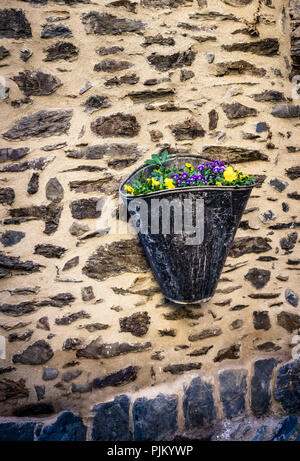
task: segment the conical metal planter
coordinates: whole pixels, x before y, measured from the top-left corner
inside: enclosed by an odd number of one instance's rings
[[[154,192],[144,195],[132,197],[128,197],[124,189],[125,184],[131,185],[143,172],[147,178],[155,166],[150,165],[144,165],[133,172],[120,186],[120,194],[129,210],[129,215],[139,222],[140,228],[138,236],[161,289],[166,298],[177,303],[198,303],[210,300],[213,296],[227,256],[252,189],[254,185],[237,187],[225,186],[200,186],[170,189]],[[154,232],[150,222],[153,214],[157,217],[157,212],[162,213],[163,207],[157,208],[157,202],[161,203],[162,198],[167,206],[174,200],[184,205],[187,199],[194,204],[190,213],[196,228],[202,227],[200,243],[192,244],[198,239],[193,240],[183,227],[181,232],[174,232],[175,208],[169,206],[170,218],[170,232],[164,233],[162,227],[162,216],[160,216],[160,228]],[[165,164],[174,165],[179,168],[183,168],[187,162],[197,165],[212,160],[195,155],[175,156]],[[131,207],[131,200],[142,199],[143,203],[147,205],[147,212],[145,216],[145,207]]]

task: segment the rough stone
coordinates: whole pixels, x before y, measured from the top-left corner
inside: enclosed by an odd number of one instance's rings
[[[30,151],[30,149],[28,148],[0,148],[0,163],[12,160],[13,161],[18,160],[22,158],[27,155]]]
[[[81,199],[71,202],[70,207],[71,213],[73,218],[78,219],[95,219],[100,217],[102,208],[104,204],[105,199],[101,199],[94,197],[87,199]]]
[[[133,85],[138,83],[140,79],[135,73],[131,74],[130,74],[118,77],[116,76],[108,80],[104,83],[105,86],[110,88],[111,87],[120,86],[124,84]]]
[[[37,422],[29,421],[13,421],[9,422],[2,422],[0,426],[0,442],[30,442],[34,441],[34,435],[36,430]]]
[[[106,35],[121,35],[125,33],[139,33],[144,30],[148,25],[142,21],[125,18],[119,18],[113,15],[106,13],[101,13],[97,11],[90,11],[88,12],[83,12],[81,15],[81,19],[84,25],[85,31],[87,34]]]
[[[0,252],[0,278],[9,277],[19,274],[26,274],[36,272],[40,270],[43,266],[32,261],[24,261],[20,260],[20,257],[13,257],[8,255],[3,252]]]
[[[250,403],[252,411],[255,416],[259,417],[267,413],[269,409],[271,402],[271,395],[270,384],[274,367],[281,362],[273,358],[269,358],[271,359],[257,360],[254,364],[254,373],[251,380],[251,396]]]
[[[135,313],[128,317],[124,317],[119,319],[121,331],[124,332],[129,332],[133,335],[139,337],[144,336],[148,331],[150,323],[150,317],[146,311],[144,312],[139,312]]]
[[[292,180],[298,179],[300,176],[300,166],[294,166],[285,170],[288,177]]]
[[[12,38],[17,39],[24,39],[32,37],[32,33],[30,24],[27,19],[23,10],[19,8],[11,8],[9,9],[4,9],[0,10],[0,38],[4,38],[8,39]]]
[[[79,52],[79,48],[73,44],[69,42],[59,41],[44,49],[46,56],[44,59],[45,62],[54,62],[63,60],[72,62],[78,58]]]
[[[58,207],[55,203],[47,206],[33,206],[26,208],[18,208],[10,210],[10,215],[12,218],[4,221],[5,224],[16,224],[30,220],[43,220],[45,223],[45,228],[44,233],[50,235],[56,232],[59,222],[62,210],[62,207]]]
[[[250,281],[253,286],[258,289],[262,288],[268,283],[270,279],[271,273],[269,270],[260,269],[256,268],[250,268],[248,272],[244,277],[246,280]]]
[[[14,201],[15,197],[15,193],[13,189],[9,187],[5,187],[7,188],[0,188],[0,204],[3,205],[11,205]]]
[[[63,345],[62,350],[77,350],[81,348],[82,346],[82,340],[79,338],[68,338],[64,341]]]
[[[265,56],[274,56],[279,54],[279,42],[277,38],[266,38],[258,41],[234,43],[230,45],[222,45],[222,48],[227,51],[248,52],[258,55]]]
[[[78,377],[82,374],[82,370],[76,369],[78,370],[74,370],[66,372],[62,374],[62,381],[67,383],[70,382]]]
[[[266,70],[263,68],[259,68],[252,64],[244,60],[240,60],[236,61],[232,61],[217,63],[216,68],[216,76],[221,77],[227,75],[241,75],[246,74],[253,75],[258,77],[262,77],[266,75]]]
[[[253,314],[253,318],[254,328],[257,330],[263,329],[264,330],[269,330],[271,327],[268,311],[254,311]]]
[[[10,140],[22,140],[34,137],[47,137],[56,135],[57,136],[67,133],[70,127],[70,122],[73,112],[72,110],[42,110],[24,117],[14,124],[8,131],[3,134],[3,138]]]
[[[33,195],[38,192],[39,186],[39,174],[37,173],[33,173],[30,179],[28,184],[27,189],[28,194]]]
[[[180,375],[186,372],[193,370],[197,370],[201,369],[202,365],[201,363],[197,362],[195,363],[194,363],[174,364],[166,366],[163,369],[164,372],[168,372],[172,374],[173,375]]]
[[[299,412],[300,408],[300,391],[299,387],[300,367],[300,360],[296,360],[291,362],[287,363],[280,367],[278,372],[274,390],[274,396],[277,401],[279,401],[282,407],[285,412],[294,414]]]
[[[211,337],[218,336],[222,334],[222,330],[219,328],[213,328],[209,329],[205,329],[198,333],[196,333],[189,335],[188,340],[192,342],[199,340],[204,339]]]
[[[59,373],[59,371],[55,368],[46,368],[43,370],[43,374],[42,379],[45,381],[53,380],[56,379]]]
[[[150,64],[154,66],[157,70],[162,71],[166,71],[172,69],[181,68],[187,66],[191,66],[195,59],[197,52],[190,50],[182,52],[178,52],[174,54],[170,55],[161,55],[157,53],[152,53],[152,55],[148,56],[147,59]]]
[[[21,60],[25,62],[27,62],[33,54],[33,53],[30,49],[24,48],[20,50],[20,55],[19,55]]]
[[[180,6],[187,6],[191,4],[192,0],[141,0],[141,5],[145,8],[156,8],[160,9],[167,8],[176,8]]]
[[[276,102],[285,101],[286,99],[283,93],[279,91],[273,90],[265,90],[262,92],[251,95],[251,99],[252,98],[257,102]]]
[[[67,38],[72,37],[72,32],[70,28],[66,25],[61,23],[59,24],[46,24],[42,26],[41,37],[41,38],[45,39],[60,38]]]
[[[240,163],[259,160],[266,161],[268,160],[268,156],[258,150],[249,149],[247,148],[222,146],[222,150],[220,152],[220,146],[216,146],[212,145],[213,146],[208,146],[203,148],[202,153],[207,156],[213,160],[218,159],[222,161],[233,163]]]
[[[7,379],[4,379],[0,380],[0,402],[6,401],[9,400],[14,400],[23,398],[27,398],[29,395],[29,390],[25,385],[25,380],[21,379],[18,381],[11,380],[6,378]]]
[[[66,271],[72,269],[70,268],[76,267],[79,263],[79,256],[76,256],[72,258],[65,263],[62,269],[62,271]]]
[[[11,78],[18,86],[21,91],[27,96],[36,96],[49,95],[55,92],[62,84],[59,78],[52,74],[48,72],[42,70],[32,71],[28,70],[24,70],[17,75]]]
[[[223,349],[219,350],[215,358],[214,357],[214,362],[220,362],[226,359],[239,359],[240,344],[233,344],[233,345]]]
[[[136,136],[139,132],[141,127],[137,121],[135,116],[128,114],[117,113],[106,117],[102,116],[98,118],[93,122],[91,124],[91,128],[94,133],[99,136],[104,138],[111,137],[132,137]]]
[[[36,326],[37,328],[42,329],[46,331],[50,331],[50,327],[49,320],[47,316],[45,316],[38,319]]]
[[[73,222],[69,229],[70,234],[78,237],[82,235],[88,231],[89,230],[89,226],[86,224],[81,223]]]
[[[14,355],[12,359],[13,363],[17,363],[33,365],[40,365],[45,363],[52,358],[54,354],[52,349],[50,345],[44,340],[38,340],[27,348],[20,354]]]
[[[88,287],[83,287],[81,290],[81,294],[83,302],[84,301],[89,301],[95,298],[94,292],[93,291],[93,287],[91,286],[86,286]]]
[[[185,140],[194,139],[199,137],[203,137],[205,134],[205,132],[203,128],[200,123],[193,119],[186,119],[185,121],[177,123],[177,124],[169,126],[176,140]]]
[[[100,280],[104,280],[109,277],[119,275],[125,272],[131,272],[136,273],[149,271],[149,267],[142,248],[140,244],[135,240],[121,240],[100,247],[90,256],[82,270],[84,274],[91,278]]]
[[[77,351],[76,356],[79,358],[83,357],[92,359],[107,358],[119,356],[125,354],[132,352],[139,352],[150,349],[152,347],[150,342],[129,344],[130,343],[119,343],[119,342],[108,344],[100,342],[100,338],[97,338],[84,348]]]
[[[283,192],[286,188],[288,185],[288,183],[287,182],[282,180],[278,178],[273,178],[275,179],[271,179],[269,182],[270,185],[279,192]]]
[[[64,191],[62,186],[59,181],[55,178],[50,178],[47,183],[46,186],[45,193],[46,191],[46,198],[51,201],[55,203],[60,203],[64,196]]]
[[[212,424],[216,417],[216,411],[213,394],[213,385],[199,377],[195,377],[191,382],[189,386],[185,390],[183,401],[183,409],[185,421],[185,429],[190,430],[199,428],[203,426],[208,426]]]
[[[292,289],[288,288],[285,291],[285,298],[288,303],[294,307],[297,307],[299,302],[299,298],[297,294]]]
[[[30,340],[34,331],[32,330],[28,330],[21,333],[12,333],[8,335],[8,342],[13,343],[11,342],[22,341],[26,341]]]
[[[247,370],[241,369],[229,369],[227,370],[221,370],[218,375],[219,376],[220,390],[220,397],[222,402],[224,414],[226,418],[231,419],[245,414],[245,406],[247,387]]]
[[[60,258],[65,253],[66,249],[62,247],[56,245],[48,244],[39,244],[35,246],[34,250],[34,254],[38,254],[47,258]]]
[[[96,64],[95,63],[94,70],[98,72],[100,71],[107,72],[113,72],[125,70],[133,66],[134,64],[128,61],[118,61],[110,59],[106,59]]]
[[[44,170],[50,162],[51,163],[55,158],[55,156],[49,156],[47,157],[41,157],[27,161],[23,162],[14,163],[6,165],[0,167],[0,172],[22,172],[28,170]]]
[[[94,389],[99,389],[110,386],[115,387],[127,384],[136,380],[138,375],[139,367],[135,366],[130,366],[120,370],[114,373],[104,376],[100,378],[94,378],[92,385]]]
[[[154,36],[148,36],[144,37],[144,41],[141,45],[141,46],[146,47],[150,46],[154,44],[160,45],[163,46],[174,46],[175,44],[175,40],[171,37],[164,37],[160,34],[158,34]]]
[[[93,407],[94,416],[91,436],[93,441],[127,441],[131,440],[130,424],[129,419],[129,413],[130,399],[125,395],[118,396],[112,401],[96,405]]]
[[[298,237],[298,233],[297,232],[293,232],[289,234],[287,234],[287,236],[280,239],[280,247],[284,250],[288,251],[292,250],[295,246],[297,242]]]
[[[100,109],[105,108],[111,107],[111,103],[109,101],[107,97],[99,95],[92,95],[85,101],[84,105],[85,109],[84,110],[90,114],[91,114]]]
[[[73,441],[86,441],[87,427],[83,423],[81,418],[70,411],[64,411],[60,413],[55,421],[50,421],[43,426],[37,438],[37,441],[57,442],[58,441],[62,442],[64,441],[68,442]]]
[[[271,246],[267,242],[266,238],[260,237],[252,237],[239,237],[235,239],[231,247],[229,254],[232,258],[237,258],[245,254],[252,253],[258,253],[265,252],[271,250]]]
[[[120,52],[124,51],[124,47],[120,46],[113,46],[111,47],[100,47],[95,50],[97,54],[101,55],[99,56],[104,56],[112,54],[116,54]]]
[[[257,111],[255,108],[251,108],[239,103],[235,102],[236,103],[228,104],[222,104],[222,108],[226,115],[228,119],[232,120],[233,119],[243,118],[251,116],[255,116],[257,115]]]
[[[69,325],[79,319],[88,318],[90,318],[90,314],[89,314],[84,311],[80,311],[69,315],[66,315],[61,318],[57,318],[55,319],[55,323],[58,325]]]
[[[298,105],[294,105],[280,104],[282,105],[277,105],[272,107],[271,113],[274,117],[285,118],[296,118],[300,116],[300,106]]]
[[[10,56],[10,54],[9,50],[7,50],[4,46],[0,46],[0,60],[2,60],[9,56]]]
[[[299,328],[300,328],[300,317],[299,315],[288,312],[282,311],[277,316],[277,324],[284,328],[290,333]]]
[[[178,399],[177,395],[172,395],[158,394],[158,396],[152,399],[148,399],[144,397],[138,398],[134,402],[132,411],[134,428],[134,440],[138,441],[145,440],[157,441],[173,434],[177,428],[177,411]]]

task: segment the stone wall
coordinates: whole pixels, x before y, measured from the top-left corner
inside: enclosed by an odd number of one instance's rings
[[[246,376],[263,375],[265,370],[251,364],[269,359],[271,376],[275,364],[290,361],[291,339],[300,327],[297,287],[299,264],[298,242],[299,120],[300,111],[296,84],[290,81],[299,69],[299,2],[242,0],[143,0],[139,1],[69,0],[2,0],[0,12],[0,91],[1,103],[0,188],[1,224],[0,249],[0,334],[6,338],[6,360],[2,349],[0,355],[0,415],[5,416],[26,416],[50,414],[69,409],[83,415],[88,415],[94,405],[131,392],[156,393],[156,386],[166,386],[170,394],[183,377],[198,374],[213,379],[221,375],[220,385],[231,377],[244,390]],[[152,154],[166,147],[173,153],[190,152],[227,160],[257,177],[257,182],[228,258],[214,298],[202,306],[175,306],[163,299],[139,245],[132,235],[115,235],[98,222],[110,199],[116,201],[120,180]],[[222,404],[218,396],[215,404],[218,409]]]

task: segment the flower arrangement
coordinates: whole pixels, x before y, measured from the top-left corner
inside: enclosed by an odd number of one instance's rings
[[[166,161],[172,158],[169,154],[167,150],[164,150],[161,155],[153,154],[151,160],[146,160],[145,165],[154,165],[155,167],[149,176],[146,179],[143,172],[131,185],[124,185],[125,191],[131,196],[137,196],[161,190],[197,186],[237,186],[253,185],[255,177],[243,174],[241,170],[236,169],[228,163],[217,160],[201,164],[196,167],[187,162],[182,170],[175,167],[170,168],[165,165]]]

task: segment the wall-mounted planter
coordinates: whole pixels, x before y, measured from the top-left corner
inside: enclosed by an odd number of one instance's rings
[[[139,231],[138,234],[151,267],[165,297],[176,303],[196,303],[207,301],[213,297],[221,272],[244,210],[254,185],[237,187],[225,186],[198,186],[162,190],[139,196],[147,203],[148,216],[140,212],[139,208],[130,210],[130,202],[138,197],[129,197],[124,190],[124,184],[130,185],[144,172],[146,178],[155,167],[151,165],[144,165],[133,172],[120,186],[120,194],[129,209],[129,214],[140,220],[140,226],[147,228],[147,233]],[[187,244],[191,238],[183,229],[181,233],[175,233],[173,228],[174,216],[173,207],[170,208],[170,233],[164,234],[160,231],[156,233],[151,232],[151,210],[154,205],[152,199],[166,199],[169,203],[175,199],[183,204],[185,199],[191,199],[194,203],[197,199],[203,204],[203,210],[200,221],[196,211],[196,206],[192,208],[193,220],[198,219],[198,225],[203,227],[203,241],[199,244]],[[186,162],[198,164],[209,159],[194,155],[175,156],[167,162],[168,166],[175,165],[179,168],[183,168]]]

